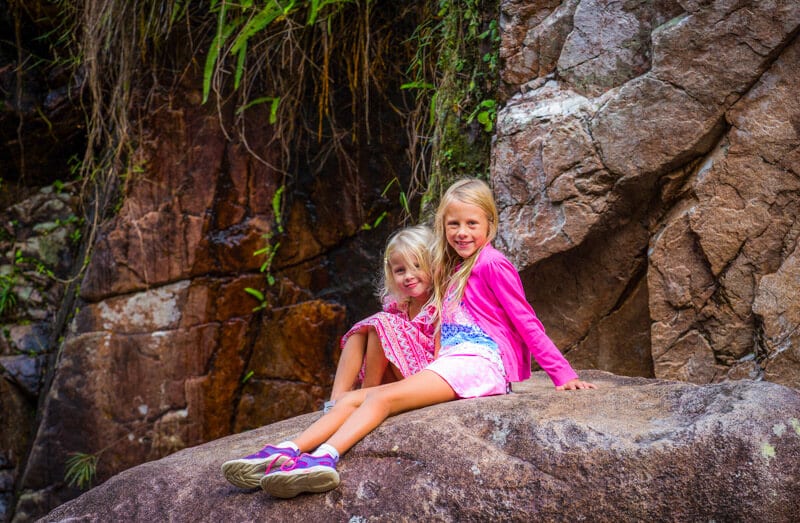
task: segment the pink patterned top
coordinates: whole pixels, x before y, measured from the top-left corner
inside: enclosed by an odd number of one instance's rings
[[[384,303],[383,310],[354,324],[342,338],[341,347],[345,345],[346,341],[356,332],[361,332],[369,327],[373,327],[378,335],[383,349],[388,361],[397,367],[405,378],[423,369],[433,360],[435,327],[434,320],[435,307],[430,304],[426,306],[411,320],[408,315],[408,303],[389,299]],[[363,366],[360,378],[363,379]]]

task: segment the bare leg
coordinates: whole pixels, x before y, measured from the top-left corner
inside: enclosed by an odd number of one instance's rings
[[[384,379],[383,383],[389,383],[400,380],[405,379],[401,372],[399,368],[398,369],[395,365],[389,364]]]
[[[354,388],[365,354],[368,339],[367,333],[362,331],[354,334],[350,336],[343,347],[337,367],[331,394],[331,400],[336,400],[345,393],[352,390]]]
[[[309,452],[323,443],[327,443],[334,447],[340,454],[344,453],[391,415],[452,400],[458,397],[446,381],[433,371],[424,370],[416,374],[400,381],[377,387],[353,391],[341,397],[331,411],[319,419],[293,441],[303,452]]]
[[[370,327],[368,331],[365,360],[365,374],[362,386],[364,388],[374,387],[383,383],[383,377],[389,363],[377,333],[374,328]]]
[[[404,379],[399,369],[393,364],[388,364],[383,376],[381,383],[384,384],[392,383]]]

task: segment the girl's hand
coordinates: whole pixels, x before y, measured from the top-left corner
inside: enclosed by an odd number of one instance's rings
[[[556,387],[556,390],[562,391],[565,390],[573,390],[594,389],[598,388],[592,383],[581,381],[580,379],[576,378]]]

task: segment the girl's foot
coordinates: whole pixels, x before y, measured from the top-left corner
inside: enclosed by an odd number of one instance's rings
[[[279,447],[267,445],[258,452],[245,457],[228,461],[222,464],[222,473],[229,482],[238,487],[247,489],[258,487],[266,471],[276,470],[288,460],[298,457],[300,452],[290,447]]]
[[[284,498],[290,498],[304,492],[312,492],[316,493],[329,491],[337,487],[341,481],[335,467],[338,460],[329,455],[315,456],[308,454],[303,454],[286,462],[278,469],[274,469],[262,477],[260,483],[262,489],[275,497]]]

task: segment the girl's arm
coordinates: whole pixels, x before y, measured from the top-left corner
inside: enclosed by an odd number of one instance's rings
[[[506,314],[514,329],[518,332],[531,354],[537,362],[549,375],[557,387],[564,387],[578,378],[577,374],[553,342],[547,335],[543,326],[525,296],[521,280],[518,273],[512,264],[504,257],[498,257],[485,265],[486,279],[489,288],[494,295]]]

